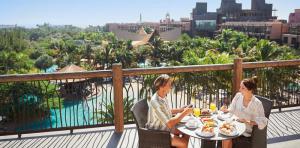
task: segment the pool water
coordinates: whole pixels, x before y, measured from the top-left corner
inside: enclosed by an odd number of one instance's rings
[[[58,65],[52,65],[51,67],[47,68],[45,72],[48,73],[52,73],[57,71],[58,67]]]
[[[89,125],[93,125],[97,124],[97,120],[93,117],[93,113],[96,117],[96,114],[93,112],[96,111],[96,106],[98,111],[99,110],[101,106],[101,96],[97,96],[99,97],[95,97],[88,100],[65,100],[64,102],[64,106],[61,110],[57,109],[50,109],[50,114],[47,118],[24,125],[23,126],[18,128],[18,130],[36,130],[40,129],[57,128],[65,127],[78,126]]]

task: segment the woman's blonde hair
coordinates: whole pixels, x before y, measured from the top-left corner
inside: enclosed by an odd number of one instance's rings
[[[163,74],[161,75],[155,79],[154,84],[155,89],[156,91],[161,87],[165,86],[170,80],[171,82],[171,77],[170,76],[166,74]]]

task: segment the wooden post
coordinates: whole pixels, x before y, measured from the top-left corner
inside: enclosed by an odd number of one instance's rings
[[[112,68],[113,74],[113,82],[114,100],[114,117],[115,131],[119,133],[124,131],[124,126],[123,103],[123,76],[122,65],[119,63],[116,64],[113,64]]]
[[[234,64],[233,79],[233,97],[239,90],[240,84],[242,80],[243,71],[242,62],[242,58],[236,58],[238,59],[234,59]]]

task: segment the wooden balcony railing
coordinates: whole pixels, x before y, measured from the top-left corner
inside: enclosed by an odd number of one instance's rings
[[[197,107],[207,107],[210,102],[215,102],[219,108],[224,103],[229,103],[234,94],[238,91],[239,85],[243,78],[257,75],[259,79],[257,94],[271,98],[274,102],[274,107],[277,108],[300,105],[300,78],[299,74],[300,68],[300,60],[277,61],[263,62],[251,62],[243,63],[241,59],[235,59],[233,64],[202,65],[149,68],[122,69],[120,64],[114,64],[112,70],[69,73],[37,74],[13,75],[4,75],[0,76],[0,135],[17,134],[59,130],[69,130],[72,132],[73,129],[114,125],[117,132],[122,132],[124,128],[124,124],[133,123],[132,116],[129,111],[130,108],[134,102],[143,98],[150,98],[153,92],[152,85],[154,79],[160,74],[168,74],[174,77],[174,86],[168,98],[172,107],[179,107],[187,104],[192,103]]]

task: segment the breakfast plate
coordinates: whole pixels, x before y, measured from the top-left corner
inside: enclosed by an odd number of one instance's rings
[[[212,127],[216,127],[217,125],[217,121],[212,118],[201,118],[202,123],[207,126]]]
[[[205,137],[211,137],[215,136],[214,127],[210,127],[204,126],[202,128],[198,128],[195,132],[198,136]]]
[[[200,121],[196,119],[198,118],[196,118],[190,117],[185,124],[186,127],[190,129],[194,129],[199,127]]]
[[[224,122],[219,128],[219,133],[226,136],[237,136],[238,134],[237,130],[235,126],[235,124],[231,123]]]
[[[198,128],[198,123],[196,122],[186,122],[185,125],[186,128],[193,129]]]
[[[225,120],[230,119],[233,115],[234,114],[230,113],[219,112],[217,116],[218,119],[221,120]]]

